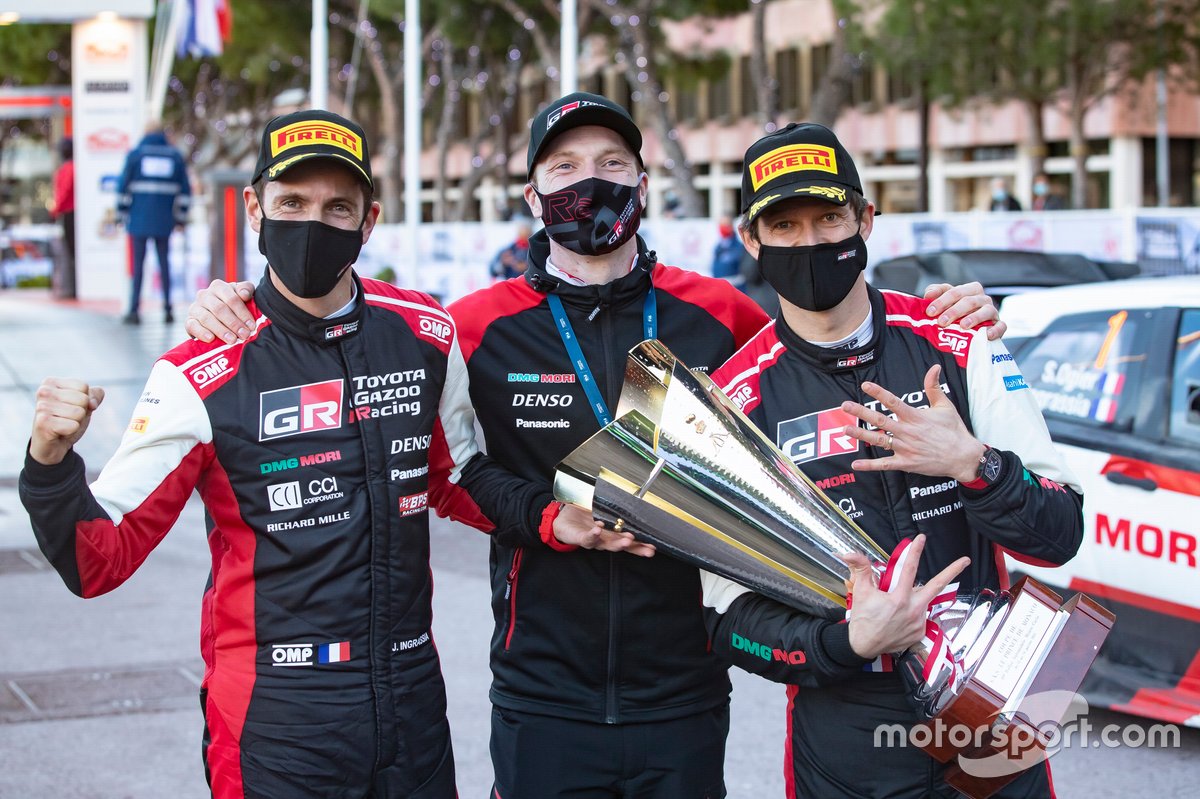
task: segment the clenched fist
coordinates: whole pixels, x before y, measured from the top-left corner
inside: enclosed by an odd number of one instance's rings
[[[48,466],[61,462],[73,445],[82,437],[88,426],[92,412],[98,408],[104,397],[104,390],[98,387],[91,387],[83,381],[60,378],[46,378],[37,390],[35,412],[29,453],[35,461]]]

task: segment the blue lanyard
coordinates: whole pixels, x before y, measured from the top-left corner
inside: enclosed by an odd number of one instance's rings
[[[548,294],[547,301],[554,315],[557,329],[573,365],[576,375],[584,390],[595,416],[602,427],[608,425],[613,419],[596,383],[591,369],[584,355],[565,312],[561,299],[553,294]],[[656,299],[654,290],[652,285],[646,296],[643,309],[644,339],[657,339]]]

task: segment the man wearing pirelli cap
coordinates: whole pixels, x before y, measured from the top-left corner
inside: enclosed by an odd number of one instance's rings
[[[957,576],[960,595],[1008,586],[1002,553],[1043,565],[1063,564],[1076,553],[1083,532],[1081,489],[1052,444],[1037,404],[1002,342],[958,325],[940,327],[926,316],[929,299],[873,289],[863,275],[876,208],[864,197],[855,162],[831,130],[817,124],[793,124],[756,142],[746,153],[742,183],[743,241],[780,297],[781,314],[712,375],[715,382],[788,457],[885,550],[907,551],[906,565],[878,582],[864,557],[847,558],[854,587],[849,623],[799,613],[718,576],[703,574],[704,602],[715,652],[748,670],[790,685],[786,774],[800,797],[956,797],[942,777],[946,768],[913,745],[880,746],[879,729],[909,729],[917,720],[893,656],[926,637],[927,609]],[[994,795],[1005,797],[1050,797],[1048,765],[1038,762]],[[748,653],[734,642],[754,641],[765,651],[789,653],[790,657],[764,659]]]
[[[541,492],[489,462],[477,449],[465,368],[452,318],[429,295],[356,276],[352,267],[378,218],[367,142],[359,125],[325,111],[302,111],[272,119],[264,132],[253,185],[243,195],[268,268],[249,306],[256,332],[233,345],[188,341],[158,359],[116,454],[89,488],[82,460],[73,450],[104,392],[79,380],[50,378],[42,385],[20,490],[41,547],[72,592],[88,598],[114,589],[131,576],[172,527],[194,489],[206,505],[212,571],[203,599],[200,649],[206,665],[202,686],[204,770],[214,797],[372,797],[376,799],[455,799],[456,788],[444,684],[432,635],[428,516],[430,506],[490,533],[504,513],[496,498],[515,503]]]
[[[494,459],[545,492],[541,501],[512,497],[532,523],[492,535],[491,570],[495,624],[491,649],[491,748],[495,796],[537,799],[576,796],[694,799],[724,796],[723,768],[730,688],[725,664],[710,655],[697,569],[667,557],[642,558],[654,551],[625,534],[597,528],[589,511],[555,502],[550,491],[556,464],[599,428],[619,397],[627,351],[644,338],[658,337],[693,367],[715,368],[768,322],[762,311],[727,282],[659,263],[639,234],[649,180],[642,161],[642,133],[627,109],[601,95],[577,92],[550,101],[531,122],[524,197],[545,227],[530,238],[529,266],[521,277],[496,283],[452,303],[479,421]],[[954,317],[979,309],[981,297],[959,290],[943,297],[942,306]],[[192,307],[205,321],[227,310],[209,297]],[[235,328],[211,328],[232,338]]]

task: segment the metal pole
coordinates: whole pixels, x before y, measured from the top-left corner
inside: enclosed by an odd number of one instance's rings
[[[351,69],[347,84],[344,105],[347,116],[353,116],[353,103],[355,98],[359,64],[361,52],[363,45],[363,29],[366,18],[369,0],[360,0],[360,2],[355,29],[355,36],[351,62]]]
[[[310,42],[310,107],[317,109],[328,109],[328,103],[328,13],[327,0],[312,0],[312,24]]]
[[[421,144],[421,46],[419,0],[406,0],[404,36],[404,141],[405,223],[408,242],[408,274],[404,284],[411,288],[419,288],[418,277],[419,243],[418,232],[421,219],[421,183],[420,166]]]
[[[1167,111],[1168,95],[1166,81],[1165,67],[1161,67],[1157,70],[1156,81],[1156,185],[1158,206],[1165,207],[1170,204],[1170,185],[1169,138],[1167,120]],[[1165,19],[1162,0],[1156,0],[1156,19],[1160,40]],[[1159,52],[1161,57],[1162,49],[1160,45]]]
[[[577,19],[577,0],[562,0],[562,20],[560,42],[560,94],[565,95],[577,91],[578,28]]]
[[[148,119],[161,120],[167,88],[174,59],[179,26],[182,18],[179,8],[183,0],[168,0],[159,6],[160,15],[165,9],[167,16],[166,25],[155,29],[164,31],[155,37],[155,51],[152,55],[152,70],[147,100],[148,112]]]

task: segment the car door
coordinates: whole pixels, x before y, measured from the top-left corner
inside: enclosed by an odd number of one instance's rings
[[[1015,357],[1041,405],[1053,438],[1084,488],[1085,533],[1080,552],[1067,566],[1042,570],[1015,563],[1011,566],[1058,588],[1086,592],[1116,612],[1118,621],[1087,684],[1089,699],[1143,715],[1183,722],[1200,717],[1200,704],[1180,687],[1200,673],[1200,584],[1197,560],[1200,554],[1200,321],[1197,309],[1119,309],[1064,315],[1021,345]]]

